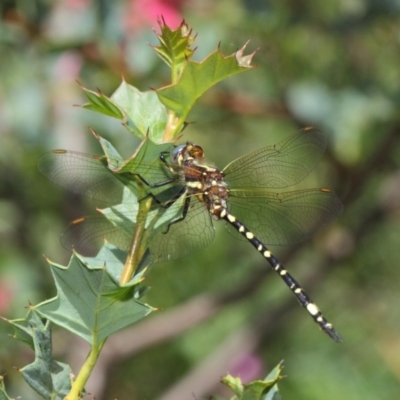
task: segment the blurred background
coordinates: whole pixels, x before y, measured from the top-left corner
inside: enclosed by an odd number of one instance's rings
[[[100,150],[88,127],[110,140],[127,157],[139,143],[117,121],[72,106],[86,102],[77,80],[86,87],[111,95],[123,79],[143,91],[169,83],[169,71],[148,44],[156,44],[157,16],[163,15],[168,25],[178,27],[183,17],[198,35],[196,57],[199,61],[218,46],[229,55],[250,39],[249,50],[259,49],[254,61],[259,67],[223,82],[200,99],[189,119],[193,123],[186,129],[184,139],[200,143],[219,168],[246,152],[277,142],[306,125],[315,125],[329,135],[329,147],[321,165],[299,187],[330,186],[344,202],[344,212],[339,220],[307,242],[294,247],[272,248],[276,254],[299,280],[346,341],[338,346],[320,331],[285,286],[250,245],[235,240],[217,223],[217,239],[205,250],[186,259],[154,266],[146,282],[152,287],[144,300],[161,309],[141,323],[111,337],[86,388],[97,399],[183,400],[209,398],[210,394],[230,397],[218,380],[228,372],[247,381],[263,377],[283,358],[285,379],[279,383],[283,399],[309,400],[354,399],[396,399],[400,391],[400,50],[400,0],[252,0],[128,0],[112,1],[96,0],[32,1],[0,0],[0,314],[10,319],[25,317],[28,302],[35,304],[56,295],[51,275],[43,254],[62,264],[68,263],[68,254],[59,244],[59,233],[67,222],[90,211],[86,200],[55,187],[36,171],[38,156],[52,148],[64,148],[98,154]],[[1,323],[0,374],[6,373],[6,386],[11,395],[31,399],[37,398],[13,367],[21,367],[33,361],[32,350],[7,336],[11,332],[9,324]],[[54,357],[72,365],[76,373],[88,352],[87,344],[56,327],[53,331]]]

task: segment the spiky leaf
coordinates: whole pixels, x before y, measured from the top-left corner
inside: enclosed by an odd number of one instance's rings
[[[141,199],[149,193],[149,187],[141,179],[137,177],[138,175],[149,184],[157,184],[171,178],[171,175],[166,167],[160,159],[160,154],[170,151],[173,147],[171,143],[155,144],[148,136],[143,140],[132,156],[125,160],[123,160],[111,143],[98,135],[96,135],[104,151],[107,162],[107,167],[115,174],[115,178],[119,180],[132,190]],[[158,190],[154,188],[150,191],[155,195],[161,191],[165,190],[165,186]],[[124,202],[130,202],[127,198]]]
[[[155,92],[151,91],[142,92],[133,86],[123,81],[111,97],[112,102],[116,104],[123,112],[125,116],[125,125],[130,132],[136,136],[142,139],[148,135],[155,143],[161,143],[167,120],[167,112],[164,105],[160,102]]]
[[[163,61],[167,63],[173,71],[175,71],[177,76],[179,76],[188,60],[192,55],[194,51],[191,47],[196,37],[191,35],[192,31],[184,20],[178,28],[174,30],[167,26],[163,20],[159,22],[161,30],[161,34],[157,35],[160,43],[160,46],[153,46],[154,49]]]
[[[280,363],[270,373],[264,380],[257,380],[245,385],[241,381],[241,380],[230,375],[225,376],[222,380],[222,382],[231,388],[235,395],[231,400],[280,400],[277,383],[281,378],[282,364]]]
[[[47,320],[43,321],[34,309],[30,309],[25,319],[9,321],[17,331],[24,333],[22,337],[29,336],[31,339],[35,353],[35,358],[34,362],[19,370],[27,382],[36,392],[46,399],[62,400],[69,392],[71,388],[70,380],[70,376],[72,372],[71,368],[66,364],[56,361],[52,357],[52,349],[50,323]],[[28,340],[22,339],[26,342]]]
[[[219,49],[215,51],[200,63],[192,61],[188,62],[178,82],[157,90],[160,101],[170,110],[174,111],[178,116],[186,116],[189,112],[199,97],[207,90],[222,80],[239,73],[246,71],[252,67],[251,62],[255,52],[245,56],[243,54],[245,48],[247,44],[245,44],[240,50],[231,55],[226,56],[221,53]]]
[[[123,119],[124,115],[121,109],[106,96],[100,92],[95,92],[86,88],[81,86],[89,102],[81,106],[84,108],[95,112],[115,118],[119,119]]]
[[[132,134],[142,139],[148,135],[156,142],[161,142],[167,119],[167,113],[164,105],[162,105],[154,91],[141,92],[136,88],[123,81],[110,98],[99,92],[95,92],[86,88],[82,87],[89,102],[81,106],[82,107],[98,113],[122,120],[123,123]]]
[[[51,321],[80,336],[92,345],[101,342],[111,334],[141,319],[151,312],[153,308],[134,299],[134,287],[143,277],[136,277],[124,287],[118,286],[118,271],[111,267],[117,264],[114,253],[116,249],[112,246],[104,245],[97,261],[92,259],[82,257],[74,253],[67,268],[49,261],[57,289],[57,296],[34,307],[38,313]]]

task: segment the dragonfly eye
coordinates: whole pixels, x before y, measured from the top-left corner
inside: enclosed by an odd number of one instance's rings
[[[171,152],[171,159],[173,163],[173,164],[180,165],[181,165],[183,161],[186,157],[186,150],[188,145],[184,144],[186,145],[180,145],[174,148]]]
[[[174,148],[171,152],[171,157],[172,163],[178,165],[182,165],[186,160],[203,158],[204,153],[202,147],[193,144],[188,142],[184,145],[180,145]]]
[[[188,152],[190,156],[191,157],[195,159],[202,158],[203,158],[204,154],[202,147],[199,147],[201,146],[191,144],[190,147],[188,144]]]

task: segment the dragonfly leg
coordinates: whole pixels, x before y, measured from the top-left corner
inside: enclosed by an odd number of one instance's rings
[[[151,188],[158,188],[176,182],[176,179],[174,178],[170,178],[166,180],[156,183],[150,183],[144,178],[139,174],[131,172],[130,171],[130,175],[136,176],[143,183],[147,186]]]
[[[180,222],[183,221],[186,217],[190,206],[190,202],[191,198],[190,197],[186,197],[183,209],[182,216],[170,222],[169,223],[167,227],[165,232],[163,232],[163,234],[167,234],[168,233],[171,226],[172,225]],[[172,203],[168,205],[169,207]]]

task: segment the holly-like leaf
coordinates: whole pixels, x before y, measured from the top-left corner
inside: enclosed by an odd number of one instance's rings
[[[23,337],[27,336],[32,339],[29,341],[24,339],[29,345],[31,341],[35,352],[35,358],[34,362],[19,370],[29,385],[38,393],[46,399],[62,400],[69,392],[71,387],[70,380],[70,376],[72,372],[71,368],[66,364],[56,361],[52,357],[52,348],[50,323],[46,319],[44,322],[32,307],[24,319],[9,321],[17,331],[23,332]]]
[[[167,112],[164,105],[160,102],[154,91],[141,92],[136,88],[123,81],[110,98],[99,92],[95,92],[86,88],[82,87],[89,102],[81,106],[84,108],[115,118],[120,119],[129,131],[136,136],[142,139],[148,135],[152,138],[154,142],[161,142],[167,119]]]
[[[159,184],[167,181],[172,178],[171,173],[160,158],[161,154],[170,152],[173,147],[171,143],[156,144],[149,138],[145,138],[132,156],[126,160],[113,170],[117,177],[136,194],[140,201],[149,194],[150,187],[147,185]],[[151,193],[156,196],[170,187],[167,185],[162,185],[157,188],[151,188]],[[122,203],[129,203],[129,199],[125,199]],[[142,181],[145,180],[147,184]]]
[[[281,361],[267,376],[264,381],[267,382],[275,382],[272,386],[268,391],[262,398],[262,400],[281,400],[281,396],[279,392],[278,385],[278,381],[284,377],[281,375],[283,366],[283,361]]]
[[[3,320],[9,323],[13,326],[14,330],[14,334],[12,336],[13,338],[23,342],[33,349],[34,347],[32,335],[31,331],[31,327],[28,323],[28,318],[26,318],[11,320],[1,317]]]
[[[115,226],[117,227],[126,234],[126,241],[121,238],[121,232],[118,236],[118,244],[126,243],[123,248],[127,249],[133,235],[134,229],[139,217],[138,215],[139,205],[136,198],[131,191],[126,190],[121,204],[107,208],[97,210],[100,212]],[[146,219],[145,225],[145,229],[148,230],[146,238],[148,239],[152,238],[160,232],[158,231],[165,229],[170,222],[182,216],[182,212],[185,201],[185,196],[181,196],[168,207],[162,207],[158,205],[150,209],[147,215],[141,217]],[[148,246],[151,250],[151,243],[148,243]]]
[[[229,374],[222,378],[221,382],[228,386],[238,397],[236,398],[240,398],[243,394],[244,390],[244,386],[240,378],[236,377],[233,377],[233,376]]]
[[[151,312],[153,308],[134,299],[134,287],[142,278],[135,278],[122,288],[118,283],[118,275],[123,267],[117,272],[115,268],[108,268],[108,264],[116,266],[115,247],[105,245],[98,257],[98,262],[80,256],[74,253],[67,268],[49,261],[57,289],[57,296],[36,306],[35,309],[38,313],[51,321],[80,336],[92,345],[100,343],[111,334],[141,319]]]
[[[174,111],[178,116],[187,116],[196,101],[204,92],[217,83],[224,79],[252,68],[251,61],[255,53],[245,56],[243,55],[247,42],[242,48],[233,54],[226,56],[221,53],[219,49],[215,51],[200,63],[192,61],[188,62],[178,82],[157,90],[160,101],[170,110]]]
[[[125,116],[125,125],[130,132],[136,136],[142,139],[148,135],[154,142],[161,143],[167,120],[167,112],[165,107],[159,100],[155,92],[151,91],[142,92],[133,86],[123,81],[111,97],[112,102],[118,106],[123,112]]]
[[[84,107],[83,108],[109,116],[115,118],[119,119],[123,119],[124,115],[121,109],[106,96],[103,93],[99,92],[98,93],[90,90],[82,86],[81,86],[89,102],[81,106]]]
[[[135,193],[139,200],[143,199],[149,193],[149,186],[144,183],[143,178],[149,185],[158,184],[171,178],[171,174],[161,160],[160,155],[164,153],[169,153],[173,147],[171,143],[155,144],[148,136],[143,140],[132,156],[125,160],[122,159],[112,145],[106,140],[97,135],[97,137],[105,153],[107,161],[107,167],[116,175],[114,176]],[[160,192],[165,191],[166,185],[159,188],[152,188],[151,193],[156,195]],[[128,192],[128,196],[124,196],[122,203],[131,203],[131,197]],[[133,203],[137,203],[137,199],[133,199]],[[137,204],[134,205],[137,211]]]
[[[150,137],[146,137],[141,143],[133,155],[122,163],[112,171],[118,174],[127,173],[125,172],[139,174],[144,178],[148,178],[150,183],[158,183],[158,181],[155,182],[150,179],[166,179],[167,175],[166,173],[167,169],[161,161],[160,156],[162,153],[171,151],[174,146],[170,143],[156,144]]]
[[[282,369],[282,364],[280,363],[270,373],[264,380],[257,380],[245,385],[241,382],[240,378],[236,378],[230,375],[225,376],[221,382],[225,384],[237,395],[230,400],[280,400],[280,396],[277,384],[280,379],[282,379],[281,373]]]
[[[279,392],[278,386],[276,383],[262,398],[262,400],[282,400],[282,397],[280,393]]]
[[[125,161],[111,143],[99,135],[93,130],[91,130],[92,134],[97,138],[104,152],[104,154],[107,160],[107,168],[108,168],[113,171],[120,167],[120,165]]]
[[[162,60],[175,72],[177,77],[179,77],[187,62],[195,51],[191,47],[195,40],[195,36],[192,36],[192,31],[184,19],[181,24],[177,29],[173,30],[166,25],[164,20],[159,20],[159,24],[161,29],[161,34],[157,35],[160,45],[158,46],[152,46]]]

